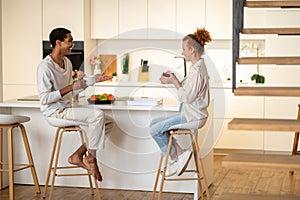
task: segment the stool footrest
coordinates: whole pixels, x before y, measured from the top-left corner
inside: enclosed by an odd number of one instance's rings
[[[199,180],[203,180],[203,177],[199,177],[201,178],[165,178],[165,181],[184,181]]]
[[[66,174],[60,173],[55,173],[55,176],[86,176],[91,174],[88,173],[64,173]],[[56,167],[57,170],[70,169],[76,169],[81,167],[75,165],[71,165],[69,166],[60,166]],[[54,167],[52,167],[52,172],[54,171]]]
[[[81,167],[77,166],[73,165],[75,166],[71,165],[69,166],[59,166],[55,168],[58,169],[70,169],[75,168],[79,168]],[[52,171],[54,168],[55,167],[52,167]]]
[[[75,173],[77,174],[55,174],[55,176],[86,176],[90,174],[87,173],[83,174],[79,174]]]
[[[18,164],[13,166],[25,166],[17,169],[13,169],[13,172],[17,172],[22,170],[25,169],[32,167],[33,167],[33,165],[27,164]],[[7,170],[4,169],[0,169],[0,172],[9,172],[8,168]]]
[[[30,167],[34,165],[26,164],[15,163],[12,165],[17,166],[30,166]],[[8,163],[6,162],[0,162],[0,165],[8,165]]]
[[[193,172],[194,173],[198,171],[194,170],[185,170],[184,173],[186,172],[190,173]]]

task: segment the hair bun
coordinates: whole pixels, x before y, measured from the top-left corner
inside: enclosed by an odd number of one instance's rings
[[[197,28],[197,30],[193,33],[195,34],[193,34],[195,38],[197,41],[198,42],[203,46],[210,42],[211,41],[212,41],[210,34],[205,28]]]

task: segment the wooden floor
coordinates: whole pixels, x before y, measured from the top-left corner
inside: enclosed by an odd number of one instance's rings
[[[221,167],[221,162],[224,156],[215,156],[214,171],[215,169],[214,178],[214,184],[210,187],[210,191],[213,200],[218,200],[221,194],[226,193],[260,194],[287,195],[295,195],[300,197],[300,171],[295,172],[294,176],[289,176],[288,171],[256,170],[240,170],[226,169]],[[147,200],[151,199],[151,192],[140,191],[114,190],[101,189],[101,196],[102,200]],[[55,187],[54,194],[54,200],[65,200],[91,200],[96,198],[90,195],[89,189],[77,188]],[[37,195],[33,186],[16,185],[15,190],[16,200],[35,200],[42,199],[41,195]],[[191,194],[163,193],[163,200],[193,200],[193,195]],[[8,189],[0,190],[0,199],[4,200],[8,199]],[[43,187],[41,187],[41,188],[43,192]]]

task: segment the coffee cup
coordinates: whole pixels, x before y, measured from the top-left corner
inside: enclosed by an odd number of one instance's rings
[[[95,76],[93,75],[89,76],[85,76],[83,79],[87,82],[85,83],[89,86],[94,85],[96,81],[95,80]]]

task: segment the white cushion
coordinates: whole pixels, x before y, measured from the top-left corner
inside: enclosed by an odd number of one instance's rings
[[[203,125],[203,121],[205,120],[201,121],[195,121],[179,124],[177,124],[170,127],[169,130],[176,129],[188,129],[193,130],[197,129]]]
[[[5,114],[0,114],[0,124],[10,124],[21,123],[30,121],[30,117],[17,115]]]
[[[85,123],[81,123],[76,121],[66,120],[67,119],[62,119],[51,117],[46,117],[46,119],[50,125],[54,126],[55,127],[63,127],[74,126],[85,125]]]

